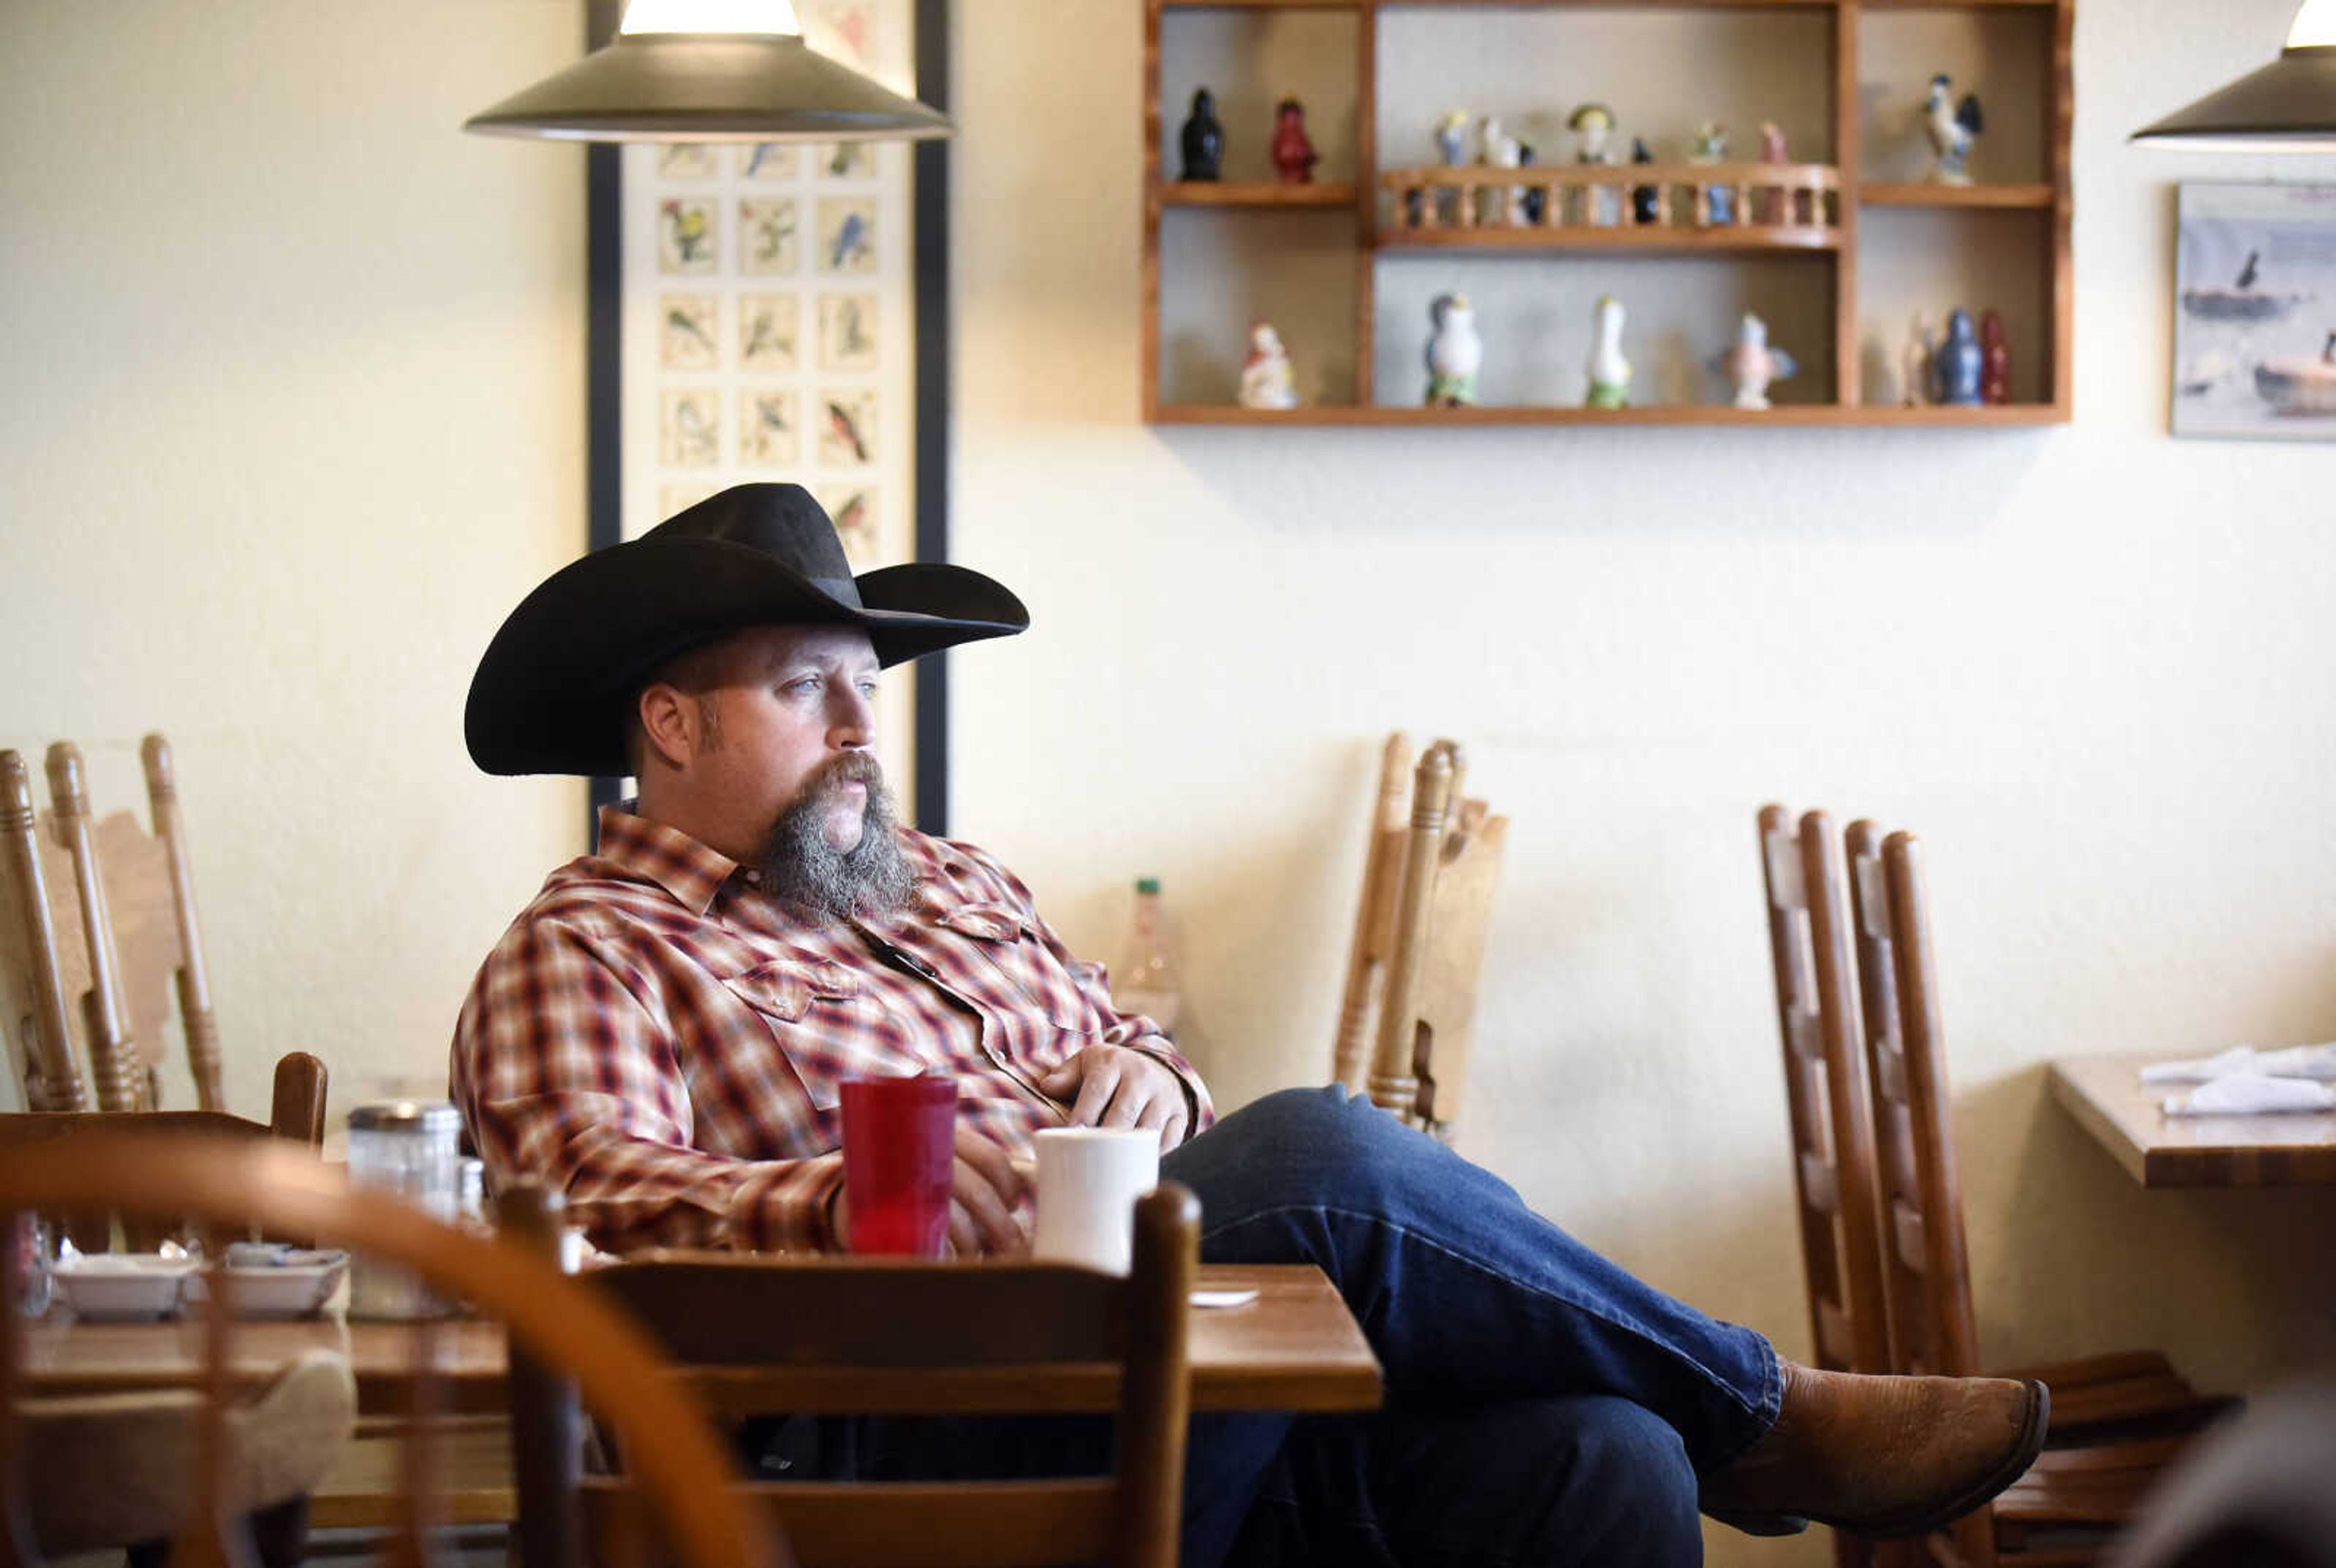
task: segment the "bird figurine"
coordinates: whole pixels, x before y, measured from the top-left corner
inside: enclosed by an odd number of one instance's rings
[[[1250,326],[1248,355],[1241,376],[1237,400],[1241,407],[1256,409],[1291,409],[1298,405],[1293,373],[1286,350],[1274,326],[1260,320]]]
[[[1982,313],[1979,326],[1982,362],[1981,379],[1981,402],[1987,405],[1999,406],[2010,403],[2010,354],[2004,325],[1998,312],[1990,307]]]
[[[1947,406],[1981,407],[1984,375],[1984,354],[1969,311],[1957,307],[1950,314],[1946,338],[1932,355],[1932,378],[1938,402]]]
[[[1629,393],[1632,372],[1621,345],[1626,317],[1623,306],[1611,296],[1603,296],[1595,304],[1593,315],[1593,346],[1588,366],[1589,385],[1586,406],[1603,409],[1622,409],[1630,407]]]
[[[1952,101],[1951,77],[1941,73],[1931,79],[1925,110],[1926,130],[1939,161],[1933,178],[1939,182],[1953,185],[1971,184],[1968,162],[1977,138],[1983,129],[1981,108],[1976,93],[1967,93],[1958,105]]]
[[[1909,408],[1920,407],[1933,402],[1935,397],[1932,378],[1933,346],[1931,332],[1922,314],[1917,312],[1911,320],[1909,336],[1902,351],[1903,405]]]
[[[1270,156],[1282,183],[1311,183],[1313,167],[1319,157],[1306,131],[1302,103],[1294,97],[1287,97],[1278,103],[1276,128],[1270,142]]]
[[[1797,362],[1790,353],[1769,345],[1767,326],[1759,316],[1747,312],[1742,317],[1736,342],[1712,359],[1712,368],[1730,382],[1734,389],[1733,407],[1749,411],[1766,411],[1772,407],[1767,390],[1773,382],[1789,378],[1797,373]]]
[[[1433,329],[1424,352],[1428,381],[1425,402],[1430,407],[1455,407],[1474,405],[1476,401],[1476,380],[1483,358],[1483,346],[1475,325],[1473,312],[1465,295],[1446,294],[1436,297],[1429,307]]]
[[[1514,138],[1507,135],[1498,116],[1485,115],[1478,124],[1478,161],[1481,165],[1504,168],[1522,167],[1522,144]],[[1483,226],[1498,226],[1510,220],[1513,210],[1521,215],[1523,187],[1509,190],[1488,186],[1475,189],[1475,221]]]
[[[1224,137],[1223,129],[1215,113],[1212,93],[1204,87],[1194,90],[1190,114],[1180,131],[1180,145],[1183,162],[1182,180],[1190,183],[1221,180]]]
[[[1653,184],[1640,184],[1632,189],[1633,219],[1640,226],[1656,224],[1660,220],[1661,211],[1659,188]],[[1633,138],[1632,165],[1651,165],[1654,161],[1654,154],[1642,138]]]

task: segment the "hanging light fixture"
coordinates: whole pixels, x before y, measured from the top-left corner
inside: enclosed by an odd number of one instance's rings
[[[953,129],[946,116],[913,99],[898,94],[806,45],[791,0],[629,0],[617,39],[582,60],[469,119],[463,129],[480,133],[602,141],[761,141],[926,139],[948,136]]]
[[[2136,133],[2130,140],[2136,144],[2201,151],[2313,152],[2336,151],[2336,0],[2304,0],[2280,58]]]

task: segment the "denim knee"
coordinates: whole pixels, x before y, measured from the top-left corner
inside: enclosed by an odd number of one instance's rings
[[[1169,1155],[1163,1173],[1196,1185],[1206,1202],[1211,1188],[1222,1186],[1251,1204],[1336,1203],[1377,1213],[1383,1206],[1390,1183],[1399,1191],[1420,1160],[1449,1159],[1449,1152],[1370,1103],[1335,1086],[1278,1090],[1224,1117],[1205,1135]]]
[[[1620,1398],[1593,1395],[1551,1402],[1563,1412],[1552,1425],[1553,1441],[1563,1449],[1554,1468],[1564,1476],[1560,1514],[1583,1562],[1648,1568],[1679,1568],[1701,1563],[1698,1479],[1679,1431],[1644,1407]]]

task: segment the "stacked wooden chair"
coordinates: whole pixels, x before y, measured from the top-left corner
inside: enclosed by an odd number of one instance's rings
[[[36,815],[28,765],[15,751],[0,752],[0,882],[7,916],[0,921],[0,966],[10,984],[8,1033],[27,1110],[130,1112],[157,1108],[164,1024],[176,1005],[200,1109],[225,1110],[219,1042],[170,750],[161,735],[148,735],[141,749],[152,821],[151,833],[126,812],[93,818],[82,753],[70,741],[52,745],[45,758],[51,809]]]
[[[1811,811],[1796,824],[1774,804],[1758,817],[1812,1313],[1820,1364],[1844,1370],[2039,1378],[2051,1389],[2053,1429],[2037,1466],[1990,1505],[1921,1542],[1871,1544],[1836,1534],[1837,1563],[1936,1563],[1947,1568],[2052,1568],[2098,1562],[2116,1529],[2134,1518],[2143,1495],[2194,1435],[2233,1402],[2199,1395],[2157,1351],[2126,1352],[2049,1367],[1992,1371],[1981,1367],[1952,1141],[1937,984],[1919,841],[1860,820],[1841,841],[1827,813]]]
[[[1333,1052],[1332,1078],[1408,1122],[1450,1142],[1464,1100],[1473,1044],[1477,987],[1509,823],[1482,802],[1463,796],[1465,759],[1457,743],[1439,738],[1412,764],[1407,738],[1398,731],[1383,748],[1378,793]]]
[[[643,1320],[683,1371],[680,1380],[719,1414],[737,1421],[764,1414],[921,1416],[1112,1414],[1111,1474],[1012,1480],[735,1482],[738,1494],[772,1522],[804,1568],[999,1568],[1010,1564],[1095,1564],[1102,1568],[1171,1568],[1177,1562],[1189,1388],[1187,1298],[1198,1271],[1199,1204],[1188,1189],[1168,1183],[1138,1203],[1129,1277],[1043,1262],[953,1262],[875,1258],[758,1258],[723,1253],[652,1254],[595,1271],[592,1285]],[[618,1445],[612,1471],[581,1474],[582,1429],[559,1382],[546,1378],[514,1387],[513,1427],[520,1439],[523,1568],[646,1568],[660,1561],[637,1493],[641,1456],[628,1438]],[[535,1495],[529,1456],[555,1491]]]
[[[554,1379],[575,1385],[634,1458],[633,1483],[661,1526],[674,1560],[693,1568],[785,1568],[785,1550],[729,1489],[729,1461],[706,1410],[676,1388],[646,1334],[608,1301],[540,1257],[541,1239],[557,1233],[558,1201],[536,1193],[512,1195],[510,1222],[527,1240],[480,1237],[454,1230],[394,1195],[353,1188],[311,1156],[277,1141],[131,1133],[120,1128],[0,1151],[0,1234],[21,1214],[103,1208],[161,1222],[190,1222],[222,1235],[248,1226],[312,1236],[413,1271],[433,1287],[504,1321],[511,1337],[514,1391]],[[116,1495],[114,1542],[162,1530],[174,1568],[238,1568],[253,1559],[244,1520],[320,1468],[346,1431],[348,1368],[339,1367],[340,1403],[330,1398],[331,1368],[303,1360],[252,1396],[218,1279],[200,1313],[203,1370],[198,1388],[119,1395],[110,1407],[25,1387],[23,1323],[0,1309],[0,1568],[24,1568],[89,1537],[80,1520],[45,1517],[59,1492],[57,1437],[78,1421],[80,1451],[116,1462],[131,1444],[172,1458],[142,1468],[136,1495]],[[431,1422],[409,1422],[398,1490],[398,1521],[384,1560],[397,1568],[422,1568],[439,1560],[435,1530],[446,1515]],[[434,1372],[435,1325],[415,1325],[409,1388],[415,1411],[433,1408],[443,1391]],[[270,1567],[301,1559],[297,1514],[267,1555]],[[530,1495],[554,1496],[559,1487],[538,1474]],[[278,1457],[257,1464],[258,1446]]]

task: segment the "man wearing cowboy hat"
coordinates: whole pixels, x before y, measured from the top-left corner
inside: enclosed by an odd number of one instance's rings
[[[1762,1532],[1815,1518],[1874,1534],[1916,1534],[1976,1506],[2023,1472],[2043,1440],[2045,1390],[2018,1380],[1863,1378],[1794,1366],[1752,1330],[1714,1321],[1624,1273],[1531,1211],[1499,1180],[1335,1087],[1275,1094],[1217,1122],[1204,1085],[1149,1020],[1114,1009],[1099,969],[1071,957],[1012,874],[982,852],[899,825],[871,751],[878,671],[928,652],[1027,628],[1021,602],[992,579],[951,565],[900,565],[854,577],[826,515],[797,485],[741,485],[555,573],[512,612],[480,663],[465,717],[471,755],[487,772],[637,776],[638,801],[602,812],[599,852],[557,870],[482,967],[454,1035],[453,1090],[494,1181],[550,1180],[599,1244],[841,1250],[837,1082],[856,1073],[947,1071],[960,1091],[951,1237],[960,1253],[1014,1250],[1027,1193],[1013,1158],[1044,1125],[1124,1124],[1161,1132],[1163,1174],[1200,1195],[1209,1261],[1318,1264],[1355,1310],[1387,1373],[1387,1408],[1363,1421],[1224,1417],[1192,1448],[1185,1561],[1669,1564],[1699,1561],[1698,1509]]]

